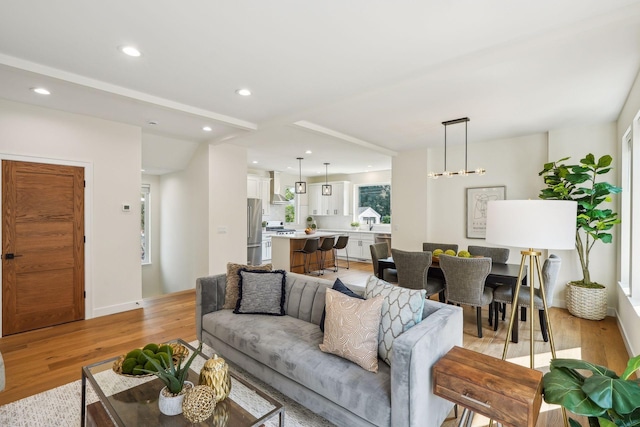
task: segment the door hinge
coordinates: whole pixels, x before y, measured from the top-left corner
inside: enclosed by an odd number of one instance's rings
[[[86,298],[86,291],[83,291],[83,298],[87,299]]]
[[[83,242],[86,243],[86,236],[83,236]]]
[[[83,185],[86,189],[86,180],[83,181]]]

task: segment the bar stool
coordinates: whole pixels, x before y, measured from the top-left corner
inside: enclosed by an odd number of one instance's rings
[[[349,263],[349,259],[347,247],[348,243],[349,237],[348,235],[342,235],[337,237],[338,238],[333,248],[334,249],[335,271],[337,272],[339,267],[337,253],[338,250],[344,249],[345,251],[347,262],[347,270],[350,266]]]
[[[316,266],[320,268],[321,264],[318,256],[319,238],[310,238],[306,239],[305,243],[302,249],[297,249],[292,251],[291,255],[290,266],[290,271],[295,267],[303,266],[305,274],[310,274],[310,256],[315,253],[316,255]],[[294,265],[293,262],[296,253],[299,253],[303,255],[303,264]],[[320,275],[319,271],[316,275]]]
[[[322,274],[324,274],[326,258],[327,252],[332,251],[335,243],[334,237],[325,237],[322,243],[318,249],[320,252],[321,263],[321,267]],[[335,263],[335,259],[334,258],[333,272],[337,271]]]

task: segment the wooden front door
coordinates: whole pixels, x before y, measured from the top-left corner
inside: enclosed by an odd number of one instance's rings
[[[2,325],[3,335],[7,335],[77,320],[84,319],[84,168],[76,167],[2,160]]]

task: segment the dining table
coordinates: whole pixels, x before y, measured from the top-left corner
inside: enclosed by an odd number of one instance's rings
[[[490,272],[485,281],[489,283],[499,283],[512,286],[514,295],[520,270],[520,264],[514,264],[492,263]],[[377,274],[378,278],[383,279],[383,273],[384,269],[391,268],[395,270],[396,266],[392,256],[378,259],[378,269]],[[427,273],[429,277],[437,278],[444,281],[444,275],[441,269],[438,262],[432,262]],[[516,315],[514,319],[514,325],[511,339],[513,343],[518,343],[518,316]],[[522,285],[527,285],[527,268],[524,268],[522,274]],[[496,323],[499,320],[495,319]],[[532,321],[533,317],[529,320]]]

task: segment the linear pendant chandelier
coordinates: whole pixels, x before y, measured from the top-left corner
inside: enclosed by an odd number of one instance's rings
[[[479,175],[484,175],[486,171],[484,168],[479,167],[474,170],[469,170],[467,164],[467,149],[468,145],[467,138],[467,125],[470,120],[468,117],[461,118],[442,122],[445,128],[444,143],[444,171],[439,173],[435,172],[430,172],[428,175],[429,178],[436,179],[441,176],[449,178],[455,175],[464,176],[475,173]],[[464,169],[459,170],[458,172],[454,172],[447,170],[447,126],[461,123],[465,122],[465,162]]]
[[[295,183],[294,188],[295,186],[295,193],[298,194],[305,194],[306,192],[306,182],[302,181],[301,176],[301,160],[304,158],[298,157],[297,159],[299,162],[299,173],[300,173],[299,177],[299,181]]]
[[[322,195],[325,196],[331,196],[332,194],[332,187],[328,182],[328,165],[331,163],[324,163],[325,167],[325,183],[322,187]]]

